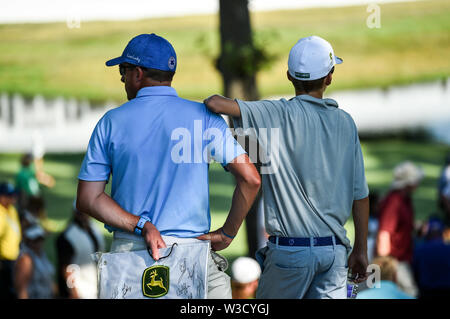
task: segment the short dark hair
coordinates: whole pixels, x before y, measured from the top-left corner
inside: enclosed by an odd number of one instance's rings
[[[27,167],[32,163],[33,159],[33,155],[30,153],[26,153],[28,154],[24,154],[21,159],[21,165],[25,167]]]
[[[328,75],[330,73],[334,73],[334,66],[333,66],[329,73],[326,76],[323,77],[315,80],[308,81],[300,80],[293,78],[291,80],[294,86],[297,91],[309,93],[309,92],[317,90],[321,88],[324,80]]]
[[[143,70],[145,75],[150,78],[157,81],[162,82],[168,81],[172,81],[173,77],[175,73],[174,71],[164,71],[156,69],[149,68],[145,68],[141,67]]]

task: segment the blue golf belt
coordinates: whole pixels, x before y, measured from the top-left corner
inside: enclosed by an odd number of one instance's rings
[[[344,245],[339,238],[332,236],[324,237],[315,237],[311,238],[307,237],[284,237],[270,236],[269,241],[275,244],[282,246],[328,246],[333,245],[333,237],[335,238],[336,245]],[[278,244],[277,242],[278,239]]]

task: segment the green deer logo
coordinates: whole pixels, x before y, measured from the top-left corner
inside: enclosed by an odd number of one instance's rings
[[[143,274],[142,285],[142,290],[144,296],[152,298],[156,298],[161,297],[167,294],[169,289],[169,267],[158,265],[157,266],[153,266],[146,269]]]

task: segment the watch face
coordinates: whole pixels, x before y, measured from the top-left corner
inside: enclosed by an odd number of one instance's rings
[[[141,217],[138,222],[137,227],[141,228],[142,229],[147,221],[147,220]]]

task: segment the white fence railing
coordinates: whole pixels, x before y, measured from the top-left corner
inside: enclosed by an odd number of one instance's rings
[[[95,125],[102,115],[109,109],[118,105],[113,102],[100,106],[93,107],[86,101],[77,101],[73,99],[55,98],[57,99],[45,99],[41,96],[37,96],[28,101],[19,95],[15,95],[9,96],[3,93],[0,97],[0,152],[6,152],[15,151],[26,152],[31,150],[32,142],[37,136],[44,142],[46,151],[63,152],[77,152],[85,150],[93,129]]]
[[[92,106],[86,101],[59,98],[53,99],[46,99],[39,95],[28,101],[19,95],[0,94],[0,152],[26,152],[31,150],[32,141],[38,138],[44,143],[46,151],[57,152],[82,152],[86,149],[91,133],[97,122],[106,111],[118,105],[114,102],[109,102],[99,106]],[[429,129],[450,144],[450,80],[404,86],[393,87],[386,90],[374,89],[336,92],[327,96],[337,100],[341,108],[351,114],[360,132],[368,132],[391,131],[407,128],[422,127]]]

